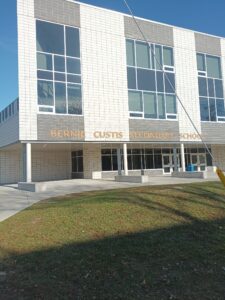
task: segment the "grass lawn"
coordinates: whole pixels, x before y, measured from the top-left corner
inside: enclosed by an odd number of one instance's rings
[[[225,188],[219,183],[201,183],[197,184],[153,187],[145,187],[84,193],[45,200],[31,207],[0,224],[0,300],[14,299],[79,299],[84,300],[121,299],[125,300],[140,299],[185,299],[195,300],[208,299],[225,300]]]

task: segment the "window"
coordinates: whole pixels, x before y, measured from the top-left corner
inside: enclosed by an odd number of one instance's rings
[[[80,60],[78,59],[71,58],[67,58],[67,71],[68,73],[79,74],[81,73],[80,64]]]
[[[101,154],[102,152],[102,171],[111,171],[118,170],[117,155],[117,149],[102,149]]]
[[[82,111],[81,73],[79,29],[72,27],[41,21],[36,21],[37,45],[37,56],[38,98],[39,112],[48,113],[81,115]]]
[[[158,113],[159,119],[165,119],[165,98],[163,94],[158,94]]]
[[[157,112],[156,95],[153,93],[144,93],[144,117],[147,118],[157,118]]]
[[[208,77],[219,78],[221,78],[221,74],[220,59],[221,58],[217,57],[206,55],[207,69],[207,71]]]
[[[200,108],[201,118],[202,121],[209,121],[214,122],[221,121],[225,122],[223,111],[224,113],[224,102],[223,83],[221,79],[222,75],[221,70],[221,62],[220,57],[213,56],[199,53],[197,53],[198,80]]]
[[[199,77],[198,79],[199,91],[199,95],[202,96],[208,96],[207,85],[207,79],[205,78]]]
[[[223,85],[222,80],[215,80],[217,79],[214,80],[215,84],[215,89],[216,97],[218,98],[222,98],[224,97],[223,92]]]
[[[58,72],[65,72],[65,57],[61,56],[56,56],[55,54],[54,59],[54,70]]]
[[[67,56],[76,57],[80,58],[80,44],[79,35],[79,31],[77,28],[67,27],[66,28],[66,54]]]
[[[171,48],[165,47],[163,49],[163,55],[164,65],[172,66],[174,65],[173,60],[173,52]]]
[[[208,99],[206,98],[200,98],[200,106],[201,120],[203,121],[207,121],[211,120],[209,118],[209,112]]]
[[[66,85],[63,83],[55,83],[55,107],[56,113],[64,114],[67,113],[66,96]]]
[[[83,151],[79,150],[81,151],[73,151],[71,157],[72,155],[72,173],[80,173],[78,172],[82,173],[83,171]]]
[[[132,111],[137,112],[141,112],[143,111],[142,104],[142,93],[140,92],[133,92],[129,91],[129,110]]]
[[[152,91],[156,91],[155,73],[154,71],[150,70],[141,69],[137,69],[137,73],[138,89],[141,90]]]
[[[37,53],[37,65],[38,69],[48,70],[52,70],[52,56],[50,55],[41,53]]]
[[[53,106],[54,101],[53,94],[53,84],[52,82],[44,81],[39,80],[38,83],[38,104],[40,105],[44,105]]]
[[[177,120],[175,89],[176,87],[175,79],[174,66],[173,49],[170,47],[159,45],[151,44],[141,41],[127,39],[126,41],[127,61],[127,76],[129,100],[129,105],[130,117],[158,119],[166,119]],[[169,108],[173,113],[166,113],[166,103],[165,99],[167,94],[173,96],[171,98],[173,102]],[[165,77],[163,70],[167,72]],[[154,53],[156,57],[155,60]]]
[[[64,26],[47,22],[39,21],[38,20],[36,24],[37,44],[37,50],[41,52],[53,53],[58,54],[64,55]]]
[[[206,71],[205,62],[205,56],[202,54],[197,54],[197,62],[198,70],[201,71]]]
[[[128,88],[131,89],[136,89],[137,85],[136,87],[136,72],[135,68],[129,67],[127,68],[128,80]]]
[[[148,68],[150,68],[150,60],[149,45],[146,43],[140,42],[136,42],[136,51],[137,63],[137,67]]]
[[[166,110],[167,114],[175,114],[177,113],[176,104],[176,97],[173,95],[166,95]]]
[[[164,90],[164,76],[163,72],[158,71],[156,72],[157,86],[157,90],[158,92],[162,92],[163,94]]]
[[[175,77],[174,73],[166,73],[164,74],[165,80],[164,78],[165,82],[165,92],[168,93],[174,93],[175,89]]]
[[[68,96],[68,113],[71,114],[82,114],[82,102],[81,87],[80,85],[68,84],[67,90]]]
[[[217,107],[217,115],[221,117],[225,117],[225,107],[223,99],[217,99],[216,103]]]
[[[134,45],[134,41],[130,40],[126,40],[126,44],[127,60],[127,65],[130,66],[135,66],[135,58]]]
[[[156,63],[155,61],[156,68],[157,70],[161,70],[163,68],[161,67],[163,63],[162,62],[162,49],[161,47],[157,45],[156,47],[155,45],[155,59]]]

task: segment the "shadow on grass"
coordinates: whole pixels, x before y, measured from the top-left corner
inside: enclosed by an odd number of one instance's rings
[[[211,222],[192,222],[192,224],[131,234],[119,234],[115,236],[101,239],[97,235],[95,241],[78,244],[68,244],[54,248],[20,255],[11,255],[7,260],[3,261],[2,270],[7,272],[6,280],[2,284],[0,292],[0,299],[80,299],[84,300],[95,299],[99,300],[104,299],[151,299],[155,300],[166,299],[189,299],[193,300],[210,299],[222,300],[225,296],[225,258],[224,254],[225,248],[225,219]]]

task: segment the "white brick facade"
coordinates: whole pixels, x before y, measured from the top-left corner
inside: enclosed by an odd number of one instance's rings
[[[174,53],[175,59],[176,79],[176,83],[177,93],[181,99],[183,104],[193,121],[195,125],[201,134],[200,110],[199,103],[199,97],[197,77],[197,64],[195,46],[195,40],[194,33],[192,32],[180,29],[174,28]],[[196,132],[184,111],[179,102],[178,105],[179,129],[181,134],[184,133],[189,133],[191,134]],[[182,141],[185,141],[185,138],[181,138]]]
[[[87,178],[91,179],[95,176],[93,172],[101,172],[102,168],[101,163],[101,145],[99,144],[84,144],[83,149],[83,155],[85,158],[83,162],[84,166],[84,178]]]
[[[19,127],[20,131],[19,135],[21,140],[37,140],[37,92],[36,49],[36,31],[34,15],[34,0],[17,0],[18,20],[18,49],[19,71],[19,103],[20,107],[19,114]]]
[[[123,132],[123,138],[113,138],[113,140],[128,140],[129,133],[128,122],[128,97],[127,86],[126,63],[126,57],[123,16],[114,12],[106,11],[96,8],[85,6],[81,6],[81,42],[83,89],[83,96],[86,140],[91,141],[96,140],[92,133],[97,131],[106,132]],[[96,139],[104,141],[108,139],[103,137]]]

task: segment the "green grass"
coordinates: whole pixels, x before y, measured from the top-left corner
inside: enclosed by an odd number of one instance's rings
[[[78,194],[43,201],[31,207],[0,224],[0,272],[5,272],[7,276],[0,276],[0,299],[79,299],[83,300],[96,299],[129,299],[164,299],[221,300],[225,299],[225,188],[219,183],[202,183],[198,184],[154,187],[145,187]]]

